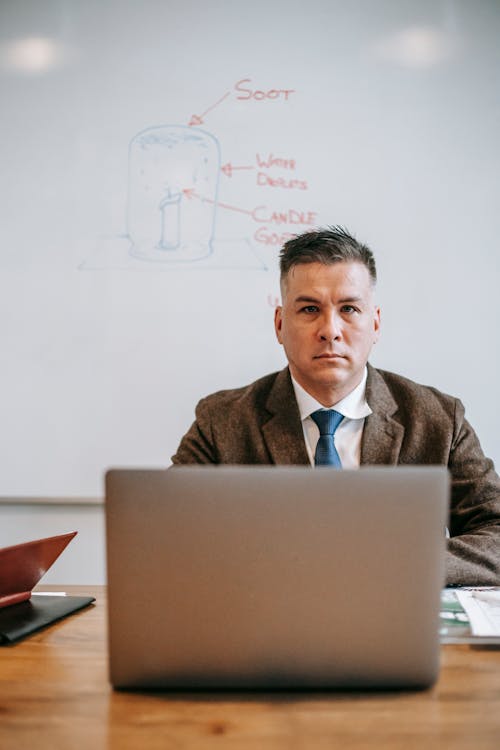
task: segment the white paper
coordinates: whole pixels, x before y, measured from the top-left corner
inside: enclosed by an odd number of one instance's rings
[[[462,590],[455,591],[457,597],[464,610],[469,618],[472,634],[478,636],[500,636],[500,590],[491,590],[487,589],[477,590]]]

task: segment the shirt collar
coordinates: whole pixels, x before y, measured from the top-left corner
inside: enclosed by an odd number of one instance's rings
[[[373,412],[368,405],[365,394],[366,390],[367,370],[365,365],[364,373],[361,381],[349,394],[332,406],[337,411],[347,418],[352,419],[359,419],[367,417]],[[300,415],[302,421],[311,415],[311,413],[319,409],[326,408],[321,404],[304,389],[292,376],[291,378]]]

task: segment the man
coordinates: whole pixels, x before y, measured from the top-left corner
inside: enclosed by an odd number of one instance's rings
[[[485,457],[475,433],[465,419],[463,406],[457,399],[397,375],[371,367],[367,360],[380,332],[380,311],[374,301],[376,270],[372,252],[339,226],[300,235],[286,242],[280,256],[282,305],[275,311],[275,329],[279,343],[283,345],[288,361],[287,369],[264,377],[244,388],[219,392],[202,400],[196,408],[196,419],[172,459],[174,464],[198,463],[231,464],[329,464],[352,469],[362,464],[440,464],[449,467],[452,489],[446,569],[448,585],[500,585],[500,481],[490,460]]]

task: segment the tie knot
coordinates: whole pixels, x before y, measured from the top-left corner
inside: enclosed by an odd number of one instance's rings
[[[314,412],[310,415],[311,417],[318,427],[321,435],[334,435],[336,430],[343,419],[343,415],[332,409],[327,410],[322,409]]]

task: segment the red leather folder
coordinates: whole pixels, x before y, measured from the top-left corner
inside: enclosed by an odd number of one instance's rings
[[[0,609],[30,599],[32,590],[77,533],[73,532],[60,535],[6,547],[0,549]]]

